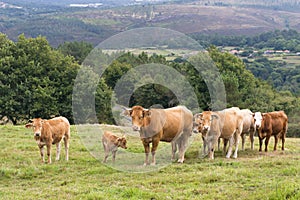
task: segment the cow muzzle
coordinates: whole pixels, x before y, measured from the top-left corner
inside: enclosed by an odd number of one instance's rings
[[[139,126],[133,125],[132,127],[133,131],[140,131],[141,128]]]
[[[35,137],[40,137],[41,134],[38,132],[36,132],[35,135]]]
[[[198,134],[199,133],[198,128],[194,128],[193,131],[193,133]]]
[[[210,127],[208,126],[204,126],[202,130],[204,132],[202,133],[207,133],[208,132]]]

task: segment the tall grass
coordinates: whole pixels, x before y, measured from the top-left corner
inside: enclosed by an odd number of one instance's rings
[[[246,151],[239,151],[238,159],[225,159],[225,155],[217,150],[214,161],[210,161],[206,158],[197,158],[202,144],[200,136],[196,135],[186,154],[186,160],[184,164],[172,163],[164,167],[145,173],[133,173],[116,170],[109,156],[108,165],[102,164],[103,155],[98,138],[95,143],[99,143],[99,148],[94,148],[95,152],[90,153],[79,134],[73,126],[71,131],[70,160],[66,163],[63,150],[60,161],[55,161],[51,164],[41,164],[39,152],[31,131],[21,126],[0,126],[0,144],[1,148],[0,155],[0,199],[275,199],[300,199],[300,139],[288,138],[286,142],[286,151],[268,152],[258,152],[257,139],[255,137],[255,151],[250,151],[250,142],[246,141]],[[137,152],[143,152],[143,148],[139,139],[134,137],[128,137],[128,151]],[[121,150],[117,155],[115,165],[130,162],[123,159]],[[170,145],[162,142],[158,148],[164,148]],[[55,157],[55,145],[52,150],[53,161]],[[273,138],[271,142],[269,149],[273,148]],[[140,165],[142,169],[143,159]],[[151,166],[146,166],[145,168],[151,168]]]

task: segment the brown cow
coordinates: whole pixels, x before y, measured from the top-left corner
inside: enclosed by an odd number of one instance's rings
[[[46,145],[47,149],[48,161],[49,165],[51,162],[51,146],[52,144],[56,144],[57,149],[56,156],[56,160],[59,160],[60,156],[60,143],[62,139],[64,139],[66,158],[67,162],[69,158],[68,152],[69,148],[70,130],[70,125],[68,120],[64,117],[57,117],[52,119],[46,120],[39,118],[32,119],[31,122],[25,125],[26,128],[30,128],[33,127],[34,137],[40,149],[41,159],[42,157],[42,162],[45,162],[44,155],[44,146]]]
[[[265,150],[267,153],[268,149],[268,145],[270,137],[273,135],[275,139],[274,150],[275,152],[276,150],[278,141],[278,137],[282,139],[282,150],[284,150],[284,146],[286,134],[288,126],[288,118],[284,111],[276,111],[274,112],[264,113],[258,112],[254,113],[253,116],[255,123],[256,128],[258,132],[259,142],[260,148],[259,146],[259,151],[262,151],[262,147],[263,139],[266,138],[265,143]]]
[[[124,114],[132,117],[132,127],[134,131],[139,131],[142,142],[144,146],[146,158],[145,159],[144,165],[148,165],[149,161],[150,143],[152,143],[152,147],[151,151],[152,155],[152,165],[156,165],[155,154],[156,150],[160,141],[171,142],[172,148],[172,158],[174,160],[178,145],[179,151],[179,157],[178,162],[182,164],[184,160],[184,156],[188,143],[188,139],[191,135],[193,122],[193,116],[192,112],[183,106],[179,106],[171,108],[165,109],[146,109],[140,106],[135,106],[130,109],[127,109]]]
[[[223,138],[225,141],[229,139],[229,148],[226,157],[230,159],[232,152],[232,147],[235,142],[235,150],[233,158],[237,158],[238,147],[240,134],[241,134],[243,126],[243,119],[238,109],[230,109],[226,109],[222,111],[213,112],[211,111],[205,111],[199,114],[200,119],[201,117],[202,127],[201,132],[204,136],[204,140],[207,144],[209,157],[210,159],[214,159],[214,154],[215,146],[219,138]],[[194,131],[197,126],[197,124],[194,124]],[[225,149],[225,144],[224,147]]]
[[[112,152],[113,160],[114,163],[115,161],[116,153],[119,147],[126,149],[127,149],[126,143],[127,143],[125,136],[121,137],[119,137],[108,131],[105,131],[102,137],[102,142],[105,154],[103,162],[105,163],[106,162],[109,155],[109,152]]]

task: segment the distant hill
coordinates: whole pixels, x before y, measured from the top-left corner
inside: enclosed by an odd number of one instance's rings
[[[137,5],[117,6],[122,5],[123,0],[115,0],[116,4],[104,4],[104,6],[99,8],[73,8],[58,3],[63,1],[54,1],[50,4],[45,0],[33,0],[31,4],[26,4],[24,0],[9,0],[11,4],[22,7],[21,8],[7,7],[0,7],[0,31],[8,35],[9,38],[15,40],[22,33],[29,37],[35,37],[39,35],[46,36],[52,46],[57,46],[65,41],[86,41],[97,44],[106,38],[121,31],[139,27],[155,26],[173,29],[185,33],[219,33],[223,35],[252,35],[270,30],[290,28],[300,31],[300,2],[293,0],[279,0],[270,2],[266,0],[258,1],[250,0],[200,1],[167,1],[163,3],[150,4],[149,2],[142,5]],[[81,2],[85,2],[80,0],[69,0],[63,2]],[[97,1],[93,0],[87,2],[109,2],[107,1]],[[132,0],[134,5],[140,2]]]

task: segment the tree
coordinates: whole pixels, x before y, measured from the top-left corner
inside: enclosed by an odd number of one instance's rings
[[[59,45],[58,50],[62,52],[65,56],[73,56],[78,63],[81,64],[87,56],[91,51],[93,49],[93,45],[89,43],[83,41],[79,42],[75,41],[76,42],[64,42],[63,44]]]
[[[1,47],[2,51],[7,53],[2,58],[0,63],[1,101],[0,110],[2,116],[6,116],[15,124],[20,120],[35,117],[47,118],[58,115],[64,115],[72,121],[70,94],[72,93],[73,81],[75,79],[78,66],[71,57],[62,55],[61,53],[52,49],[44,37],[30,38],[26,39],[24,35],[20,35],[18,41],[14,43],[6,40],[6,45]]]

